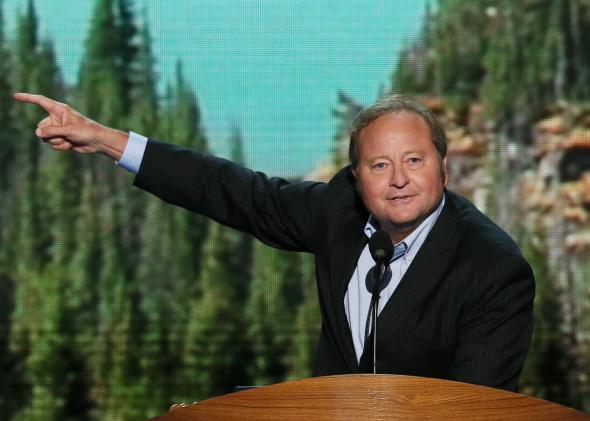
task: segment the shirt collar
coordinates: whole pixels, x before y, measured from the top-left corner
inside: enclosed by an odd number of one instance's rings
[[[439,217],[446,201],[445,195],[444,191],[441,200],[438,206],[416,229],[400,242],[394,245],[394,247],[398,245],[402,242],[405,242],[407,246],[406,256],[413,257],[412,248],[418,237],[422,237],[421,235],[426,229],[427,233]],[[377,231],[381,229],[378,220],[372,215],[370,215],[364,229],[365,235],[369,238]]]

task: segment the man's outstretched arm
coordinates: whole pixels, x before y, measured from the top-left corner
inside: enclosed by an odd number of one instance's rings
[[[253,234],[262,241],[275,247],[292,250],[311,251],[315,229],[313,211],[323,196],[323,189],[319,183],[290,183],[278,178],[269,179],[266,175],[246,169],[228,161],[152,140],[148,145],[144,143],[141,157],[137,160],[143,169],[119,164],[138,175],[135,180],[135,185],[173,204],[207,216],[225,225]],[[36,135],[56,150],[72,150],[79,153],[102,153],[120,162],[128,146],[138,145],[137,139],[129,143],[129,134],[102,125],[90,119],[67,105],[40,95],[19,93],[14,95],[16,100],[37,105],[47,111],[48,116],[39,122]]]
[[[37,105],[44,109],[49,115],[38,123],[36,133],[40,138],[54,149],[59,151],[72,150],[79,153],[101,153],[119,161],[128,142],[128,134],[119,130],[107,127],[96,122],[83,115],[68,105],[43,96],[25,93],[15,93],[14,98],[19,101]]]

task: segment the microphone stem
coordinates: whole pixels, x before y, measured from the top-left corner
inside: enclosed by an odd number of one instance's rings
[[[383,277],[386,271],[386,267],[385,262],[379,262],[379,276],[376,284],[373,289],[373,295],[372,300],[373,306],[372,310],[373,314],[372,320],[373,342],[373,374],[377,374],[377,355],[376,351],[377,343],[377,321],[379,305],[380,293],[380,285]]]
[[[377,361],[376,354],[377,338],[376,321],[378,314],[379,296],[378,294],[374,302],[373,311],[373,374],[377,374]]]

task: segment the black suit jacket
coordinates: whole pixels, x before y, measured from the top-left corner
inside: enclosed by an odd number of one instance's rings
[[[531,340],[533,321],[534,279],[531,269],[510,237],[465,199],[447,190],[446,203],[439,217],[394,293],[378,317],[378,336],[377,351],[379,372],[442,378],[514,390]],[[362,230],[369,215],[356,191],[350,167],[343,168],[329,183],[307,182],[291,183],[240,167],[228,161],[156,141],[149,140],[135,184],[168,202],[204,214],[221,223],[252,234],[269,245],[285,249],[312,252],[315,256],[318,293],[322,317],[322,327],[314,370],[315,375],[369,372],[371,368],[372,339],[358,364],[344,308],[344,296],[359,256],[367,240]]]

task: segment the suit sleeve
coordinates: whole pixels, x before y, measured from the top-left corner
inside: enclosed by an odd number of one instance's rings
[[[325,184],[308,182],[290,183],[280,178],[269,178],[263,173],[252,171],[226,160],[154,140],[149,140],[138,174],[134,180],[134,185],[155,195],[167,202],[204,215],[224,225],[252,234],[260,240],[272,246],[289,250],[314,252],[313,236],[315,227],[314,210],[322,199]]]
[[[450,377],[455,380],[515,391],[518,386],[518,379],[531,341],[533,326],[533,303],[535,291],[534,278],[531,268],[521,256],[511,256],[493,259],[482,265],[479,280],[471,290],[467,301],[461,314],[456,351],[451,367]]]

